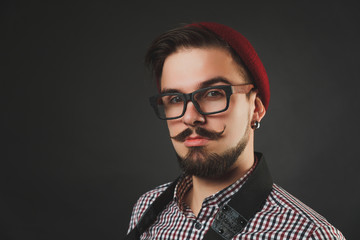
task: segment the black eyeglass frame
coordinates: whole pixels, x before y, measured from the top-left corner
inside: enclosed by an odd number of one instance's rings
[[[181,118],[185,113],[187,108],[187,104],[190,100],[194,105],[196,109],[200,114],[204,115],[208,115],[220,113],[226,111],[229,107],[230,102],[230,98],[233,93],[238,93],[233,91],[233,87],[240,86],[252,85],[252,88],[247,92],[238,92],[241,93],[247,93],[253,90],[255,87],[254,85],[250,83],[245,83],[247,84],[231,85],[217,85],[199,89],[191,93],[185,94],[187,93],[165,93],[159,94],[152,96],[149,98],[150,104],[153,108],[157,116],[162,120],[171,120]],[[211,112],[207,113],[202,111],[200,108],[200,106],[194,98],[195,95],[199,92],[205,91],[213,89],[223,89],[226,95],[226,107],[223,109],[219,111]],[[183,109],[182,114],[176,117],[166,118],[161,117],[161,116],[158,110],[159,110],[157,106],[157,100],[162,97],[167,96],[171,96],[169,95],[175,96],[179,96],[183,101],[184,102],[183,107]]]

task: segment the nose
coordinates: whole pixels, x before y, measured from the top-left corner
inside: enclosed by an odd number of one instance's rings
[[[185,125],[194,126],[204,124],[205,122],[205,116],[199,113],[192,102],[190,100],[187,104],[186,111],[182,119]]]

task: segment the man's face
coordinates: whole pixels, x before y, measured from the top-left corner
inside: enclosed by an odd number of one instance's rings
[[[187,104],[187,108],[184,116],[180,118],[167,121],[168,126],[173,145],[180,161],[180,165],[190,165],[190,169],[195,168],[198,170],[190,170],[190,174],[202,176],[217,175],[224,174],[233,164],[246,147],[252,135],[250,124],[254,109],[255,93],[251,93],[250,98],[247,98],[245,94],[233,94],[230,99],[230,104],[228,110],[221,113],[209,115],[201,115],[195,108],[191,100]],[[226,50],[219,48],[192,48],[188,49],[181,49],[167,57],[164,63],[161,81],[161,91],[175,91],[183,93],[190,93],[204,87],[220,85],[235,85],[247,83],[242,71]],[[181,140],[172,138],[184,132],[186,137]],[[201,131],[194,131],[199,128],[206,130],[204,135]],[[207,169],[210,161],[212,162],[210,167],[215,169]],[[216,168],[221,168],[220,172],[216,172]],[[221,163],[228,161],[225,166]],[[219,158],[223,162],[216,162]],[[207,131],[215,133],[211,135]]]

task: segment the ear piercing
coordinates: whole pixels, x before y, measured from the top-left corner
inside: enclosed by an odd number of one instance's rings
[[[260,122],[256,121],[252,121],[251,126],[252,129],[256,129],[255,130],[260,128]]]

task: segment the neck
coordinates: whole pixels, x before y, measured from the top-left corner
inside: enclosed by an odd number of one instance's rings
[[[205,198],[206,198],[231,185],[231,184],[235,182],[242,177],[250,170],[254,163],[254,156],[253,149],[251,152],[245,150],[239,157],[235,163],[229,171],[224,176],[213,178],[207,177],[209,178],[194,176],[192,176],[193,186],[186,197],[186,202],[190,207],[195,215],[197,216],[201,209],[202,204]]]

